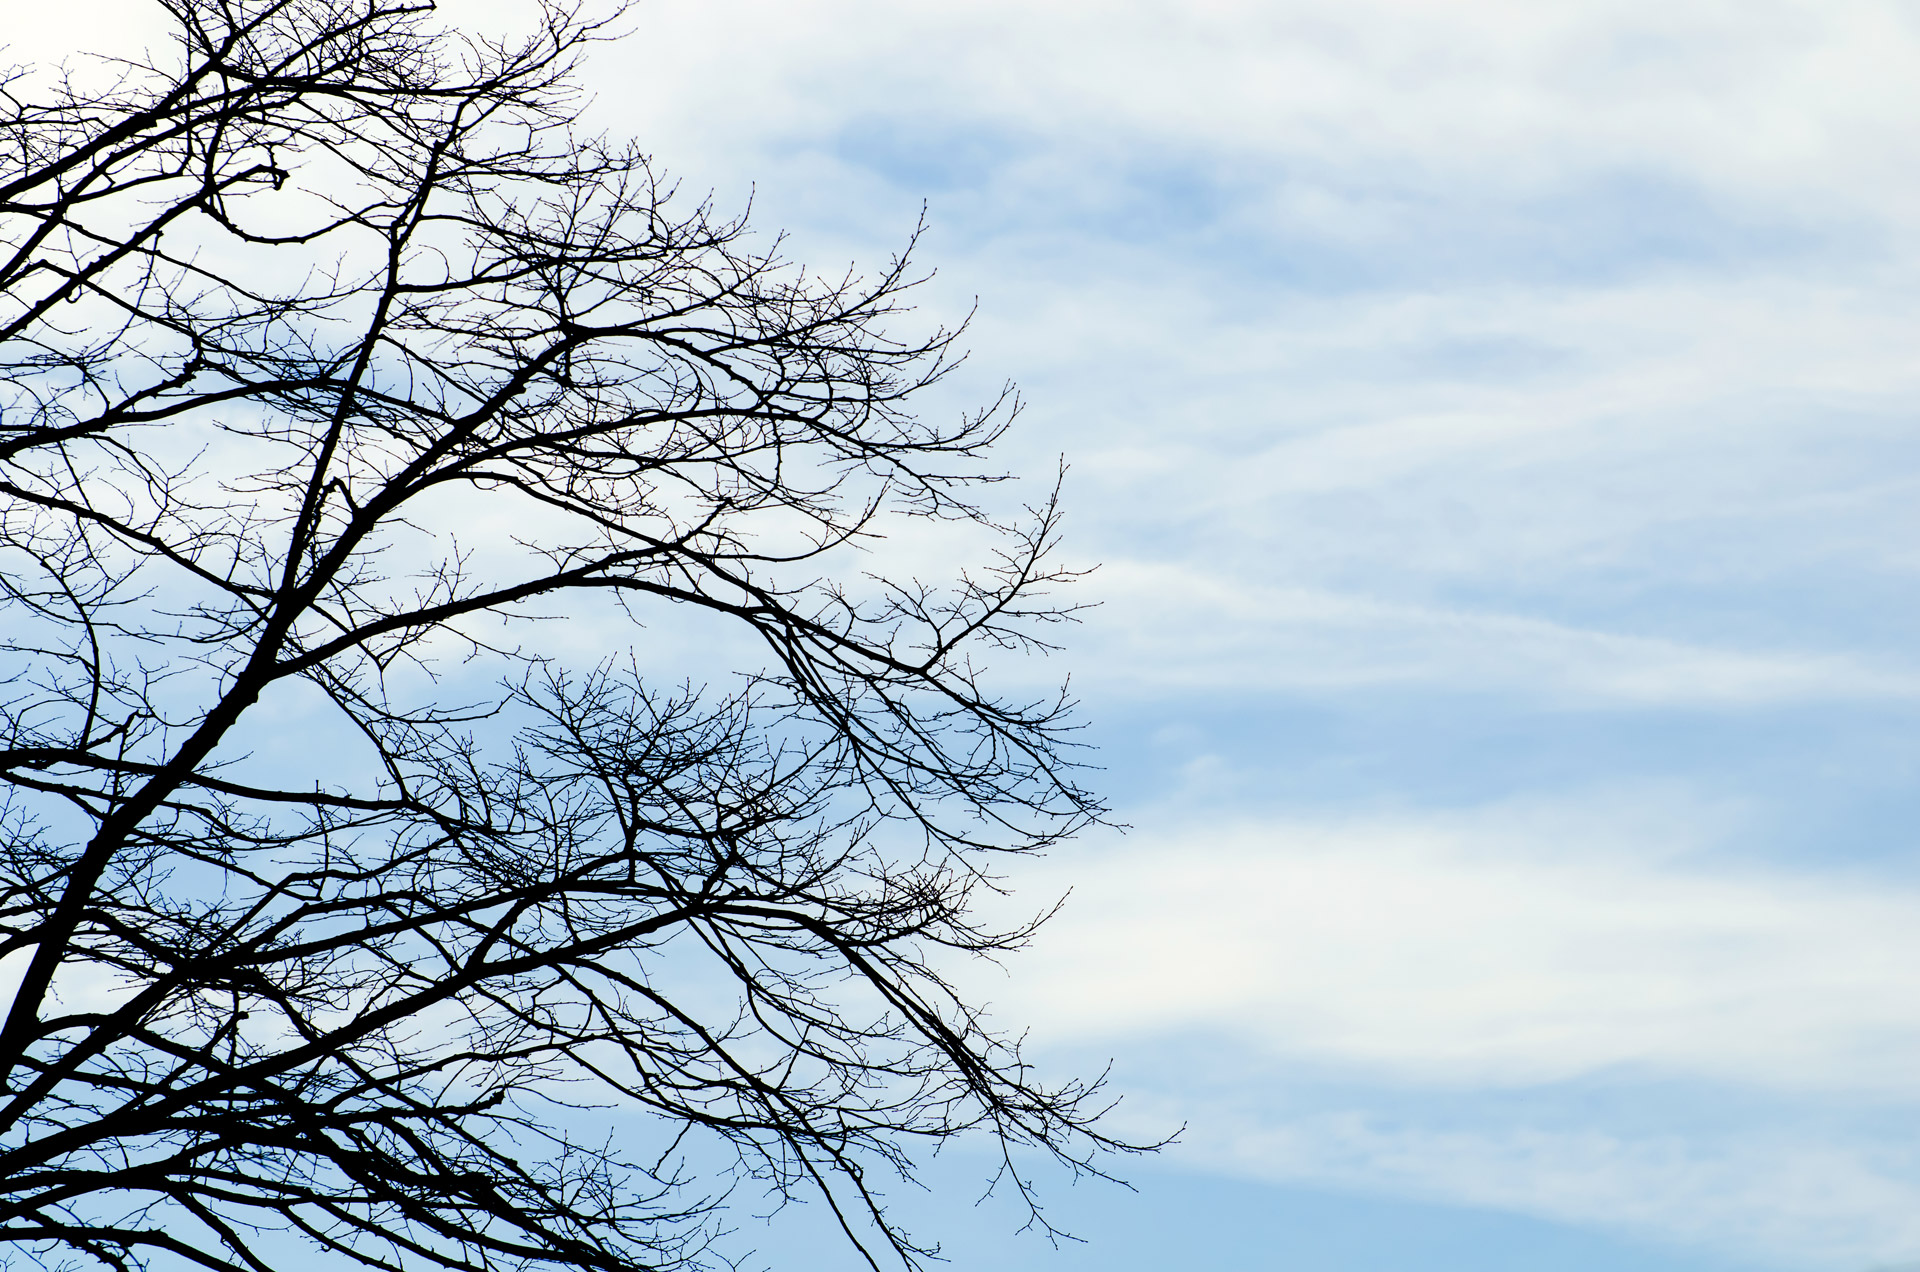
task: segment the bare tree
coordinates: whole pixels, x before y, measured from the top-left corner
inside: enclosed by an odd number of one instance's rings
[[[530,38],[498,42],[444,31],[411,0],[164,0],[174,44],[107,77],[14,71],[0,98],[0,599],[6,658],[0,702],[0,963],[19,977],[0,1040],[0,1251],[123,1268],[178,1261],[219,1270],[309,1266],[318,1253],[373,1267],[636,1269],[710,1262],[719,1196],[742,1183],[824,1199],[867,1259],[928,1254],[887,1215],[882,1187],[929,1145],[973,1128],[1083,1167],[1107,1147],[1089,1084],[1047,1087],[941,976],[950,956],[994,954],[1023,941],[973,917],[997,854],[1035,852],[1101,817],[1075,776],[1066,700],[1003,700],[976,678],[976,650],[1030,651],[1056,620],[1053,502],[1016,526],[990,520],[969,495],[1015,403],[933,425],[908,405],[953,366],[953,334],[893,335],[912,276],[904,255],[874,277],[819,278],[751,245],[743,223],[677,201],[639,151],[579,131],[573,61],[609,28],[548,0]],[[944,587],[851,573],[843,563],[905,517],[992,540],[986,566]],[[632,648],[642,619],[744,657],[734,678],[702,689]],[[656,1134],[593,1138],[570,1105],[638,1110]]]

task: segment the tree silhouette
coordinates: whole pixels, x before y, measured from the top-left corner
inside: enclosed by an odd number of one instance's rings
[[[1102,815],[1076,778],[1066,699],[1005,700],[978,679],[978,650],[1032,651],[1057,620],[1054,502],[1001,525],[971,499],[1015,400],[936,426],[908,407],[954,365],[953,334],[893,335],[913,275],[904,254],[873,277],[820,278],[751,245],[744,223],[678,200],[637,149],[580,133],[574,63],[608,25],[543,2],[529,38],[492,41],[436,27],[428,5],[398,0],[164,0],[174,44],[107,76],[14,72],[0,90],[0,626],[6,650],[0,701],[0,954],[19,979],[0,1037],[0,1241],[43,1260],[264,1270],[330,1257],[375,1267],[640,1269],[705,1264],[729,1186],[823,1198],[867,1260],[928,1254],[886,1213],[884,1189],[929,1144],[974,1129],[1085,1168],[1114,1142],[1095,1127],[1097,1083],[1047,1087],[941,976],[950,959],[1014,949],[1025,937],[974,917],[998,855],[1038,851]],[[985,566],[942,587],[847,568],[903,517],[993,542]],[[662,666],[662,631],[735,667],[711,687]],[[588,1134],[578,1106],[615,1106],[629,1132]]]

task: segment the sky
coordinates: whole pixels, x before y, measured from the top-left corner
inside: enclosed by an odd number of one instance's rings
[[[967,1149],[938,1164],[928,1195],[903,1201],[963,1268],[1122,1272],[1173,1267],[1337,1272],[1913,1272],[1920,1257],[1920,531],[1920,4],[1855,0],[1299,0],[1076,3],[642,2],[588,65],[595,126],[635,136],[688,188],[788,235],[788,254],[826,271],[883,264],[926,210],[927,317],[972,319],[969,364],[926,409],[960,410],[1015,380],[1029,405],[1000,459],[1037,493],[1066,456],[1067,559],[1099,568],[1082,587],[1093,608],[1056,658],[1007,677],[1073,678],[1119,822],[1017,876],[1021,903],[1071,895],[1032,950],[974,985],[1058,1073],[1112,1066],[1119,1129],[1178,1143],[1125,1169],[1138,1191],[1053,1181],[1058,1219],[1088,1241],[1056,1250],[979,1192]],[[769,1236],[768,1261],[803,1272],[852,1266],[798,1216]],[[479,29],[513,20],[515,0],[451,0],[445,11]],[[87,25],[132,40],[137,19]]]
[[[1122,1124],[1147,1135],[1185,1124],[1179,1144],[1133,1173],[1139,1194],[1072,1188],[1059,1205],[1085,1249],[992,1237],[959,1176],[925,1204],[961,1268],[1784,1269],[1860,1272],[1920,1262],[1920,1081],[1919,632],[1920,282],[1920,6],[1878,2],[1349,3],[721,4],[639,7],[631,37],[595,58],[596,117],[637,136],[690,185],[790,233],[791,254],[826,268],[885,259],[926,205],[933,313],[976,311],[964,397],[1015,379],[1030,405],[1005,462],[1042,479],[1067,456],[1068,557],[1100,567],[1085,589],[1102,602],[1043,674],[1072,672],[1125,834],[1096,834],[1020,878],[1022,898],[1072,894],[1036,948],[978,990],[1065,1067],[1113,1064]]]

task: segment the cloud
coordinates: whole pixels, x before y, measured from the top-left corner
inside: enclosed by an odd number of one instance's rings
[[[1058,1041],[1139,1039],[1207,1033],[1270,1055],[1424,1083],[1504,1084],[1564,1081],[1624,1066],[1653,1074],[1807,1092],[1869,1092],[1920,1101],[1920,1021],[1912,1010],[1912,969],[1920,964],[1920,887],[1880,879],[1731,865],[1710,851],[1726,837],[1728,816],[1642,789],[1603,791],[1584,800],[1514,802],[1465,813],[1157,827],[1102,851],[1085,850],[1017,877],[1022,897],[1073,894],[1007,983],[982,985],[1012,1019],[1045,1020]]]
[[[1776,1134],[1751,1134],[1702,1141],[1681,1136],[1627,1137],[1600,1130],[1566,1133],[1519,1127],[1462,1131],[1410,1125],[1356,1111],[1275,1120],[1242,1107],[1182,1108],[1195,1122],[1182,1155],[1193,1161],[1272,1181],[1309,1183],[1501,1209],[1721,1251],[1769,1266],[1851,1272],[1911,1258],[1920,1248],[1920,1178],[1909,1153],[1884,1147],[1825,1143]]]
[[[1334,7],[1297,0],[1176,5],[1165,0],[1020,6],[1009,2],[907,7],[848,0],[796,9],[759,0],[733,0],[692,10],[655,8],[640,15],[637,43],[672,55],[634,49],[620,68],[601,68],[610,110],[650,131],[737,155],[833,133],[846,119],[963,120],[974,130],[1069,140],[1089,159],[1147,147],[1305,175],[1372,211],[1383,188],[1459,189],[1465,184],[1535,192],[1587,171],[1658,171],[1738,194],[1825,205],[1875,189],[1907,202],[1918,188],[1900,158],[1920,79],[1920,36],[1903,7],[1885,0],[1714,2],[1676,8],[1649,0],[1546,6],[1491,0],[1370,0]],[[752,38],[712,39],[714,29],[752,33]],[[1811,183],[1809,173],[1851,181]]]
[[[1920,697],[1920,673],[1841,656],[1753,652],[1575,627],[1530,616],[1393,602],[1309,587],[1276,587],[1188,568],[1125,562],[1106,565],[1098,586],[1109,607],[1094,618],[1091,637],[1075,642],[1091,682],[1110,695],[1156,695],[1197,690],[1215,694],[1328,693],[1378,686],[1440,693],[1522,695],[1533,701],[1583,706],[1741,708],[1813,701],[1880,701]]]
[[[1872,875],[1752,867],[1722,850],[1741,835],[1741,814],[1647,787],[1394,816],[1175,823],[1170,813],[1123,845],[1089,849],[1015,877],[1025,899],[1072,892],[1064,909],[1004,980],[982,975],[976,990],[1005,1020],[1045,1022],[1033,1040],[1078,1063],[1115,1054],[1124,1128],[1145,1137],[1186,1126],[1175,1157],[1206,1170],[1514,1211],[1720,1251],[1771,1266],[1853,1272],[1920,1254],[1920,1021],[1912,1010],[1912,969],[1920,964],[1920,884]]]

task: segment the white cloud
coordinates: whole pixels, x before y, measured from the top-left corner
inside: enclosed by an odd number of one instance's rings
[[[1920,885],[1733,866],[1700,853],[1725,835],[1727,816],[1639,790],[1606,791],[1587,801],[1500,805],[1477,812],[1389,818],[1206,824],[1143,831],[1121,846],[1085,850],[1018,876],[1024,898],[1073,891],[1070,902],[1004,984],[985,985],[1013,1019],[1044,1020],[1058,1041],[1141,1039],[1199,1033],[1231,1038],[1264,1054],[1419,1082],[1510,1084],[1564,1081],[1627,1065],[1645,1073],[1800,1091],[1867,1093],[1920,1101],[1920,1018],[1912,1009],[1913,968],[1920,967]]]
[[[1660,791],[1617,789],[1579,800],[1519,802],[1464,813],[1175,826],[1168,817],[1122,846],[1086,850],[1016,877],[1028,900],[1073,890],[1066,907],[1002,980],[986,976],[977,986],[1008,1020],[1045,1022],[1034,1039],[1081,1057],[1117,1054],[1124,1127],[1146,1138],[1186,1125],[1176,1157],[1198,1167],[1253,1177],[1503,1209],[1712,1249],[1783,1267],[1852,1272],[1920,1255],[1920,1163],[1909,1140],[1920,1113],[1920,1019],[1912,1009],[1913,968],[1920,965],[1920,884],[1729,864],[1719,847],[1741,827],[1737,810],[1704,808]]]
[[[1904,168],[1904,120],[1920,95],[1920,38],[1905,8],[1889,1],[1662,4],[1645,0],[1543,5],[1491,0],[1370,0],[1333,7],[1301,0],[1203,4],[1067,2],[1038,7],[1005,1],[906,7],[851,0],[795,8],[760,0],[732,0],[691,9],[657,6],[637,11],[637,45],[599,72],[613,110],[649,131],[739,149],[822,135],[850,116],[958,118],[1044,137],[1073,137],[1101,152],[1145,145],[1239,157],[1280,158],[1380,176],[1383,166],[1434,186],[1466,180],[1515,187],[1548,183],[1571,171],[1654,167],[1736,189],[1815,202],[1916,187]],[[1809,183],[1810,169],[1850,179],[1851,190]]]
[[[1119,562],[1104,566],[1097,587],[1108,600],[1088,636],[1075,642],[1090,683],[1115,696],[1198,690],[1220,695],[1284,692],[1326,693],[1371,686],[1470,694],[1500,693],[1566,705],[1737,708],[1815,701],[1911,699],[1920,694],[1920,673],[1833,655],[1753,652],[1575,627],[1524,615],[1392,602],[1308,587],[1276,587],[1178,566]]]
[[[1350,1188],[1509,1210],[1564,1222],[1600,1226],[1743,1256],[1769,1266],[1840,1272],[1882,1267],[1920,1252],[1920,1179],[1899,1151],[1826,1143],[1778,1134],[1749,1134],[1709,1140],[1616,1135],[1604,1131],[1546,1132],[1531,1128],[1439,1130],[1350,1111],[1279,1120],[1245,1107],[1205,1106],[1155,1109],[1195,1118],[1181,1154],[1189,1160],[1267,1180]]]

